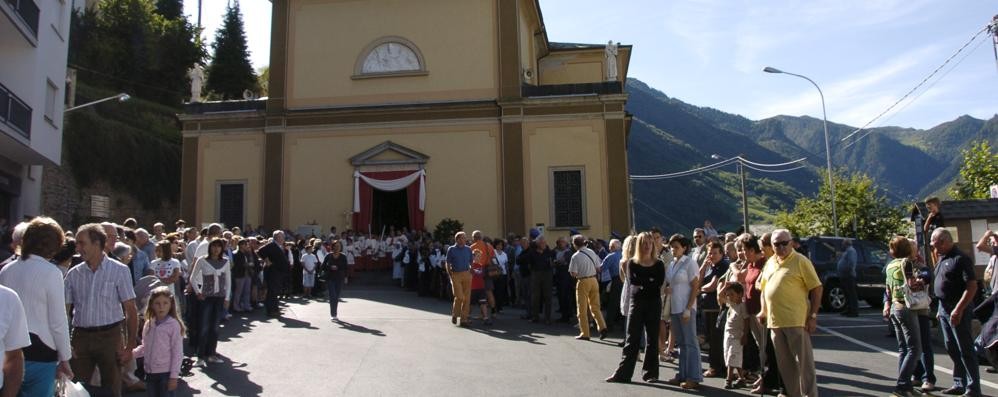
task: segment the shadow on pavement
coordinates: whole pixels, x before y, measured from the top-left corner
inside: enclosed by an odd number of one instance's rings
[[[339,320],[334,323],[338,324],[342,330],[343,329],[350,331],[370,334],[374,336],[384,337],[386,334],[379,330],[375,329],[367,328],[363,326]]]
[[[284,316],[275,318],[278,322],[282,323],[284,328],[296,328],[313,329],[317,330],[318,328],[312,325],[308,322],[295,319]]]
[[[225,358],[225,362],[220,364],[210,364],[201,371],[203,375],[214,380],[211,386],[211,390],[199,390],[191,389],[191,394],[219,395],[234,396],[257,396],[263,394],[263,387],[249,380],[249,373],[242,369],[247,365],[244,363],[235,363]]]

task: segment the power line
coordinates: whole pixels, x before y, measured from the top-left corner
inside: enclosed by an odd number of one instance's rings
[[[885,123],[894,117],[920,98],[923,95],[928,92],[939,82],[943,79],[986,42],[988,41],[985,39],[979,41],[977,44],[941,75],[928,86],[900,108],[889,117],[884,120]],[[846,149],[855,144],[867,136],[876,131],[873,130],[866,130],[863,134],[842,146],[842,149]],[[842,140],[838,143],[841,144]]]
[[[845,141],[866,128],[879,119],[907,98],[941,70],[952,60],[958,55],[983,33],[989,30],[990,25],[983,28],[973,35],[970,40],[969,40],[939,66],[913,88],[906,93],[898,100],[882,112],[861,127],[841,139],[841,141]]]
[[[758,163],[750,161],[740,156],[736,156],[713,164],[685,171],[673,173],[654,175],[631,175],[629,179],[636,180],[656,180],[678,178],[698,174],[720,168],[735,163],[740,164],[745,167],[764,172],[786,172],[796,170],[804,167],[803,165],[787,169],[766,169],[762,167],[783,167],[803,162],[807,158],[803,158],[784,163],[768,164]]]

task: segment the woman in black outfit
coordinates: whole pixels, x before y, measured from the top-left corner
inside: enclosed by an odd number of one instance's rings
[[[657,258],[653,234],[644,231],[637,238],[637,255],[629,261],[625,275],[629,281],[632,295],[626,329],[626,336],[623,351],[624,355],[617,369],[612,376],[606,379],[606,382],[628,383],[631,379],[637,359],[643,334],[650,341],[657,341],[662,308],[661,296],[665,273],[665,264]],[[659,363],[656,349],[646,347],[642,370],[642,379],[648,382],[657,381],[659,373]]]
[[[328,297],[330,308],[331,321],[339,321],[337,316],[338,312],[338,305],[343,283],[347,270],[347,262],[346,257],[342,252],[342,243],[338,240],[334,240],[331,245],[332,252],[325,257],[322,264],[322,272],[325,273],[325,281],[328,287]]]

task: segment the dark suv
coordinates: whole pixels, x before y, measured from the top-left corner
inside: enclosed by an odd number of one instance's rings
[[[816,236],[802,239],[800,251],[811,260],[819,277],[823,284],[823,293],[822,304],[824,309],[832,311],[840,311],[845,306],[846,298],[840,285],[837,270],[837,263],[843,252],[842,242],[847,239],[852,241],[857,253],[857,291],[858,299],[863,300],[873,307],[878,308],[883,306],[883,296],[885,288],[885,280],[884,269],[890,259],[887,246],[882,243],[839,237]]]

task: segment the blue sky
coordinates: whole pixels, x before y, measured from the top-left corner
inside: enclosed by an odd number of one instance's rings
[[[823,88],[829,120],[859,126],[867,123],[921,81],[989,22],[998,11],[998,0],[938,0],[811,0],[807,1],[697,0],[670,1],[660,0],[540,0],[551,41],[603,43],[610,39],[635,46],[628,75],[686,102],[760,119],[780,114],[822,116],[817,91],[806,81],[791,76],[762,73],[762,67],[771,66],[810,77]],[[912,97],[870,126],[895,125],[925,129],[964,114],[986,119],[998,113],[998,72],[990,39],[982,35]],[[254,67],[268,64],[271,3],[267,0],[241,0]],[[220,23],[226,0],[204,0],[203,22],[209,42]],[[195,18],[197,0],[185,0],[186,12]]]

